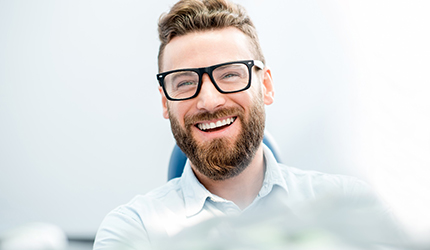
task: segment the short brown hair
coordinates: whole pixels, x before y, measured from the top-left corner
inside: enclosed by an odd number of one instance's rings
[[[159,72],[161,69],[161,63],[164,50],[167,44],[175,37],[185,35],[192,32],[219,29],[229,27],[236,27],[249,37],[254,50],[256,58],[264,63],[265,61],[259,42],[256,29],[245,9],[241,6],[225,0],[180,0],[171,8],[170,12],[161,14],[158,25],[159,38],[161,42],[159,49],[158,60]]]

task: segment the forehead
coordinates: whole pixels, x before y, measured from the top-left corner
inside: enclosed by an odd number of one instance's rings
[[[238,29],[233,27],[225,28],[206,31],[193,32],[185,35],[173,38],[166,46],[163,55],[161,72],[166,71],[183,68],[190,68],[205,67],[221,63],[232,61],[254,59],[253,56],[250,39],[243,32]]]

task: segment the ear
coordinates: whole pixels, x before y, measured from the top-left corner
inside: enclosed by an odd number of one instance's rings
[[[262,84],[264,99],[264,103],[267,105],[269,105],[273,103],[274,99],[274,94],[273,81],[270,68],[266,67],[263,70],[263,80]]]
[[[158,88],[161,95],[162,106],[163,112],[163,116],[165,119],[169,119],[168,106],[167,108],[168,103],[167,105],[167,99],[162,88],[162,87],[159,86]]]

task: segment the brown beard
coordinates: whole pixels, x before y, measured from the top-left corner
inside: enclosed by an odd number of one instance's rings
[[[185,129],[182,128],[177,118],[171,114],[169,109],[169,114],[172,132],[177,144],[189,159],[193,165],[200,173],[213,180],[225,180],[238,175],[248,166],[254,157],[257,150],[261,144],[264,135],[265,119],[265,111],[263,101],[259,94],[250,108],[249,115],[245,119],[245,111],[240,108],[229,108],[218,110],[212,113],[206,112],[191,116],[184,117]],[[241,131],[235,142],[233,138],[217,138],[211,141],[198,143],[192,136],[191,128],[197,121],[217,119],[229,116],[236,116],[236,123],[238,118],[241,122]]]

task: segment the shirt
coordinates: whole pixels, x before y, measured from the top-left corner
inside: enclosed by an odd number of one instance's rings
[[[254,201],[243,211],[231,201],[226,200],[209,192],[198,180],[187,161],[182,177],[171,180],[164,185],[144,195],[139,195],[135,197],[127,204],[118,207],[108,214],[103,221],[97,233],[94,246],[94,250],[129,249],[147,249],[152,245],[166,240],[186,229],[215,217],[231,216],[258,211],[267,214],[267,208],[271,205],[275,207],[286,207],[291,213],[308,216],[310,209],[306,204],[323,200],[327,200],[335,194],[347,197],[349,206],[354,206],[363,201],[362,197],[369,192],[369,188],[364,182],[349,176],[327,174],[314,171],[304,171],[278,163],[269,148],[263,145],[264,156],[266,168],[262,187]],[[325,209],[330,212],[333,209]]]

